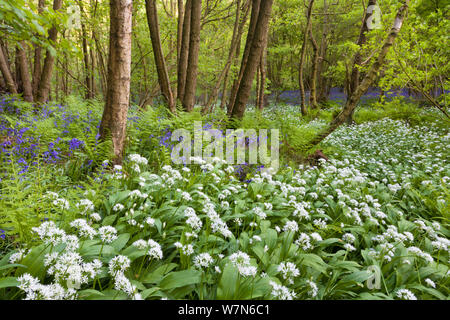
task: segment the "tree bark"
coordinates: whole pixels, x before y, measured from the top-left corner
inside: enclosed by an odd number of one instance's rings
[[[46,102],[48,99],[50,90],[51,80],[55,57],[51,55],[50,51],[47,49],[44,65],[39,83],[37,97],[37,102],[42,103]],[[49,31],[49,40],[53,46],[56,42],[57,38],[57,31],[56,27],[52,27]],[[61,10],[60,9],[62,5],[62,0],[54,0],[53,5],[53,11]]]
[[[306,102],[306,97],[303,78],[303,71],[305,62],[307,42],[308,37],[311,26],[312,8],[315,0],[310,0],[307,11],[307,18],[306,25],[302,47],[299,65],[299,82],[301,101],[301,111],[302,115],[307,115]]]
[[[241,10],[240,5],[240,0],[237,0],[237,5],[236,14],[231,44],[227,60],[225,65],[223,69],[216,82],[214,89],[207,102],[204,109],[204,112],[210,112],[212,109],[212,105],[216,102],[222,82],[227,80],[228,74],[237,51],[237,47],[239,46],[244,26],[246,22],[247,18],[250,1],[247,1],[244,10],[244,15],[242,21],[240,18],[240,14]]]
[[[189,46],[188,63],[186,73],[186,80],[185,84],[183,100],[183,104],[184,110],[189,112],[193,110],[195,102],[195,97],[197,80],[198,70],[198,59],[200,39],[201,19],[201,6],[202,0],[192,0],[191,8],[190,23]]]
[[[242,119],[252,86],[253,81],[258,64],[260,60],[265,38],[267,34],[272,6],[274,0],[267,0],[265,1],[261,1],[260,4],[257,21],[254,34],[249,45],[250,48],[247,63],[245,64],[245,68],[242,73],[242,78],[240,82],[234,105],[232,109],[231,118]]]
[[[376,79],[379,72],[384,64],[385,58],[390,48],[393,44],[400,30],[407,13],[409,2],[409,0],[404,0],[403,5],[399,8],[391,30],[385,40],[377,58],[368,71],[361,83],[354,91],[351,96],[349,96],[343,109],[328,126],[328,127],[308,142],[305,146],[305,150],[309,150],[314,146],[318,144],[341,125],[345,122],[350,113],[354,111],[362,95],[364,95]]]
[[[165,61],[162,50],[160,38],[160,33],[159,29],[157,13],[156,2],[155,0],[146,0],[146,6],[147,18],[150,34],[154,56],[158,77],[158,81],[163,95],[166,101],[171,112],[175,112],[175,105],[171,88],[170,81]]]
[[[364,11],[361,28],[360,29],[360,33],[357,42],[357,44],[360,48],[355,55],[352,69],[349,81],[349,96],[354,92],[359,85],[360,81],[360,72],[359,68],[363,60],[361,50],[361,46],[366,43],[367,38],[366,34],[369,30],[367,24],[367,20],[372,16],[366,13],[367,7]],[[347,124],[351,124],[353,121],[353,117],[354,109],[348,116],[346,120]],[[372,5],[376,5],[378,0],[369,0],[368,7]]]
[[[260,110],[261,110],[265,107],[266,101],[265,91],[266,77],[267,55],[267,50],[268,34],[266,33],[263,44],[260,61],[259,64],[259,77],[260,75],[259,87],[257,87],[258,93],[258,98],[256,107]]]
[[[0,69],[4,78],[7,88],[11,94],[16,94],[18,93],[17,88],[6,57],[4,54],[4,50],[2,45],[0,43]]]
[[[113,143],[114,161],[115,164],[122,164],[126,132],[127,115],[130,95],[131,57],[132,12],[132,0],[110,0],[110,37],[109,48],[108,71],[108,80],[105,106],[100,126],[100,136],[103,141],[110,135]]]
[[[18,58],[21,80],[22,80],[23,92],[23,97],[25,101],[29,102],[33,102],[33,94],[31,81],[29,71],[28,60],[26,54],[26,49],[25,51],[26,46],[25,41],[20,41],[20,46],[22,47],[18,47]]]
[[[35,45],[34,56],[33,74],[32,81],[33,96],[36,97],[40,80],[41,74],[41,53],[42,49],[39,45]],[[38,3],[38,14],[42,14],[43,10],[45,6],[45,0],[39,0]]]
[[[252,44],[252,40],[256,31],[257,24],[260,10],[261,0],[252,0],[252,4],[250,20],[249,29],[247,35],[246,43],[241,63],[241,65],[238,77],[234,82],[230,94],[230,100],[228,106],[227,114],[230,116],[232,115],[235,104],[236,97],[239,89],[240,83],[242,79],[244,70],[246,69],[246,67]]]
[[[185,6],[183,20],[183,26],[181,38],[180,56],[177,67],[177,99],[181,102],[185,101],[184,100],[185,85],[186,79],[186,75],[188,63],[189,52],[190,26],[191,15],[192,3],[193,0],[187,0]]]
[[[310,39],[313,49],[312,72],[311,77],[310,104],[314,109],[318,108],[317,99],[317,92],[316,88],[317,80],[317,75],[319,59],[319,48],[312,31],[312,27],[309,30],[309,35]]]

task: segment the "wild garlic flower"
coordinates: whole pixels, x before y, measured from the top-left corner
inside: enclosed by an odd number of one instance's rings
[[[288,281],[288,283],[293,284],[293,279],[298,276],[300,275],[300,273],[298,269],[294,263],[290,262],[283,262],[278,266],[277,271],[281,273],[283,279]]]
[[[239,251],[229,256],[229,258],[232,264],[237,268],[239,273],[243,276],[246,277],[250,276],[253,277],[255,276],[257,272],[257,268],[256,267],[251,265],[250,262],[250,258],[247,253],[246,253]]]
[[[113,209],[113,211],[117,212],[121,211],[125,208],[124,205],[123,205],[119,203],[118,203],[114,205],[112,209]]]
[[[19,262],[32,250],[20,249],[19,250],[11,255],[9,259],[9,262],[12,264]]]
[[[350,233],[345,233],[347,234],[344,234],[342,238],[343,240],[344,241],[351,244],[352,243],[354,243],[356,239],[354,235]]]
[[[117,290],[125,292],[128,296],[137,300],[141,299],[139,294],[138,294],[136,286],[132,285],[132,284],[129,279],[125,277],[125,276],[122,272],[118,272],[115,276],[114,281],[114,288]]]
[[[271,295],[275,298],[281,300],[293,300],[296,296],[295,292],[290,290],[286,287],[279,284],[273,281],[269,281],[270,285],[272,286],[272,290]]]
[[[102,242],[106,243],[110,243],[117,239],[117,231],[114,227],[110,226],[104,226],[99,228],[98,233],[100,236]]]
[[[59,243],[63,243],[66,236],[66,235],[65,231],[56,227],[55,223],[52,221],[47,221],[42,223],[39,227],[33,227],[32,230],[36,233],[37,233],[41,240],[43,240],[45,244],[51,244],[55,246]]]
[[[396,296],[401,299],[406,300],[417,300],[416,296],[409,290],[405,289],[400,289],[396,291]]]
[[[93,239],[93,238],[97,233],[95,229],[89,226],[86,220],[82,219],[76,219],[70,223],[70,226],[77,229],[78,233],[81,238],[86,238]]]
[[[197,255],[193,258],[194,264],[194,266],[200,269],[201,268],[208,268],[214,261],[210,254],[208,253],[200,253],[202,254]]]
[[[306,280],[306,282],[309,287],[309,289],[307,293],[310,297],[316,297],[318,293],[318,288],[316,284],[312,281],[310,280]]]
[[[81,215],[85,215],[87,211],[93,211],[95,207],[94,206],[93,202],[88,199],[81,199],[76,205],[76,207],[81,209],[84,211],[80,212]]]
[[[287,232],[294,232],[294,233],[298,231],[298,225],[296,221],[290,221],[288,220],[283,228],[284,231]]]
[[[19,283],[18,287],[26,293],[24,300],[73,300],[77,298],[76,290],[70,288],[65,290],[61,285],[57,283],[53,283],[48,285],[44,285],[40,284],[38,279],[33,277],[30,274],[26,273],[21,276],[17,278]]]
[[[124,271],[130,267],[131,261],[128,257],[122,255],[118,255],[110,260],[109,263],[109,273],[114,276],[119,273],[123,273]]]
[[[184,212],[184,216],[187,217],[186,223],[196,232],[198,232],[202,227],[202,223],[201,219],[197,216],[194,209],[190,207],[187,207]]]

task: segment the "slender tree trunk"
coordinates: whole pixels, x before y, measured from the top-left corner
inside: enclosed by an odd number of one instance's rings
[[[241,37],[243,30],[245,24],[247,19],[249,5],[250,1],[248,1],[244,9],[244,15],[242,20],[240,20],[240,14],[241,10],[240,5],[241,1],[237,0],[237,5],[236,14],[231,44],[227,60],[225,65],[221,73],[218,78],[215,86],[212,93],[209,98],[205,106],[204,111],[207,112],[212,110],[212,105],[216,102],[222,82],[227,80],[228,74],[237,51],[236,49],[240,44]]]
[[[299,82],[301,101],[301,111],[302,115],[307,115],[306,102],[306,97],[303,78],[303,71],[305,62],[306,54],[307,41],[309,33],[311,27],[312,7],[313,9],[314,0],[310,0],[307,11],[307,16],[306,27],[304,33],[304,37],[301,52],[299,67]]]
[[[41,74],[41,53],[42,49],[39,45],[35,45],[34,56],[33,74],[32,81],[33,96],[36,97],[40,80]],[[41,15],[45,6],[45,0],[39,0],[38,3],[38,13]]]
[[[386,56],[394,42],[401,28],[407,12],[409,3],[409,0],[404,0],[403,4],[398,11],[392,27],[382,46],[376,61],[374,62],[362,81],[347,100],[343,109],[329,125],[328,127],[308,142],[305,146],[305,151],[320,143],[323,140],[330,134],[346,121],[347,117],[354,111],[362,95],[366,93],[369,88],[374,82],[385,61]]]
[[[12,74],[6,57],[4,54],[4,49],[2,45],[0,43],[0,69],[2,73],[6,85],[9,92],[13,94],[17,94],[18,93],[16,85]]]
[[[242,78],[236,96],[235,103],[232,109],[231,117],[233,118],[242,119],[252,86],[253,81],[258,64],[260,60],[265,38],[267,34],[272,6],[274,0],[267,0],[265,1],[261,1],[259,9],[257,21],[254,33],[250,45],[249,43],[250,50],[245,68],[242,74]]]
[[[114,155],[114,164],[122,164],[126,132],[127,115],[130,95],[131,57],[132,12],[132,0],[110,0],[110,37],[109,48],[108,71],[108,81],[105,106],[100,126],[100,136],[103,141],[110,135],[112,139]]]
[[[182,42],[183,29],[184,13],[184,7],[183,0],[177,0],[178,15],[177,26],[177,65],[178,63],[179,65]]]
[[[168,73],[165,60],[163,54],[161,45],[160,36],[157,13],[156,2],[155,0],[146,0],[146,6],[147,18],[155,61],[158,77],[159,84],[163,95],[166,101],[171,112],[175,112],[176,110]]]
[[[42,103],[46,102],[48,99],[50,90],[51,80],[55,57],[51,55],[50,51],[47,50],[43,68],[38,88],[37,98],[37,102]],[[56,42],[57,38],[57,31],[56,27],[52,27],[49,31],[49,40],[53,46]],[[54,0],[53,5],[53,11],[59,11],[62,5],[62,0]]]
[[[317,81],[317,74],[319,59],[319,48],[312,31],[312,28],[310,28],[309,31],[310,40],[312,44],[313,50],[312,70],[311,79],[310,101],[310,105],[314,108],[318,108],[317,99],[316,87]]]
[[[33,102],[33,94],[31,81],[29,71],[28,60],[26,54],[26,45],[25,41],[20,41],[20,44],[21,48],[18,47],[18,58],[21,80],[22,80],[23,92],[23,96],[25,101],[29,102]]]
[[[195,97],[197,81],[198,69],[198,59],[200,39],[201,19],[201,8],[202,0],[192,0],[191,11],[189,42],[189,48],[188,63],[186,73],[186,79],[184,91],[183,102],[183,106],[186,111],[192,111],[194,107],[195,101]]]
[[[360,73],[359,68],[363,60],[361,50],[361,46],[366,43],[366,34],[369,30],[367,24],[367,22],[371,15],[367,14],[366,9],[365,9],[360,30],[360,33],[357,42],[357,44],[360,48],[355,55],[354,60],[353,66],[350,77],[349,82],[349,96],[354,92],[359,85],[360,81]],[[346,120],[347,124],[351,124],[353,121],[353,117],[354,109],[348,116]],[[377,0],[369,0],[368,6],[375,5],[377,4]]]
[[[177,98],[180,102],[184,102],[185,85],[186,81],[186,75],[188,63],[190,39],[190,27],[192,3],[193,0],[187,0],[185,6],[183,20],[183,26],[181,38],[180,58],[177,67]]]
[[[238,77],[234,82],[230,94],[230,100],[228,106],[227,114],[230,116],[233,114],[233,109],[235,106],[235,102],[240,85],[243,75],[245,69],[247,64],[252,44],[252,40],[256,31],[259,14],[260,10],[261,0],[252,0],[252,4],[250,20],[249,29],[247,35],[246,43],[241,63],[241,65]]]
[[[323,75],[324,69],[324,63],[328,46],[327,37],[328,39],[328,34],[330,27],[328,23],[328,7],[327,0],[323,0],[323,14],[322,35],[321,42],[319,50],[319,55],[320,57],[318,62],[317,71],[317,102],[321,103],[325,103],[328,99],[328,95],[327,80]]]
[[[260,111],[261,110],[263,109],[266,103],[265,89],[266,79],[267,56],[267,50],[268,34],[266,34],[264,39],[259,66],[259,72],[260,78],[259,87],[257,87],[258,93],[257,107]]]

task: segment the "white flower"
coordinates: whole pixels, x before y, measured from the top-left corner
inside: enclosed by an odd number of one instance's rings
[[[397,289],[396,296],[399,297],[400,299],[409,300],[417,300],[416,296],[410,291],[406,289],[399,289],[398,291]]]
[[[98,222],[101,221],[101,216],[97,213],[92,213],[90,216],[90,218],[94,221]]]
[[[116,212],[121,211],[124,209],[124,205],[123,205],[119,203],[118,203],[114,205],[113,210],[114,211]]]
[[[202,253],[194,257],[194,266],[198,268],[202,268],[202,267],[206,268],[210,266],[213,262],[214,261],[210,254],[208,253]]]
[[[131,262],[129,258],[125,256],[121,255],[118,255],[110,260],[109,265],[109,273],[114,276],[119,273],[123,273],[124,271],[130,267]]]
[[[283,228],[284,231],[287,232],[294,232],[294,233],[298,231],[298,225],[296,221],[290,221],[288,220]]]
[[[350,233],[345,233],[347,234],[344,234],[342,238],[343,240],[344,241],[348,243],[354,243],[356,239],[354,235]]]
[[[310,290],[308,290],[308,295],[312,297],[316,297],[318,293],[318,288],[316,284],[312,281],[310,280],[306,280],[306,282],[310,288]]]
[[[10,256],[9,261],[12,265],[13,264],[17,262],[19,262],[26,256],[28,252],[24,249],[20,249],[15,253],[14,253]]]
[[[80,208],[84,210],[80,213],[83,215],[88,211],[92,211],[94,210],[94,206],[93,202],[88,199],[81,199],[76,205],[77,208]]]
[[[76,219],[70,223],[70,226],[77,229],[80,237],[83,238],[88,238],[93,239],[93,237],[98,233],[93,228],[89,226],[86,220],[82,219]]]
[[[300,273],[295,264],[290,262],[283,262],[278,266],[277,271],[282,273],[282,277],[290,283],[292,284],[293,282],[293,278],[297,277]]]
[[[253,212],[262,220],[266,218],[267,217],[266,213],[263,212],[261,208],[257,207],[255,207],[254,209],[253,207]]]
[[[102,242],[106,243],[110,243],[116,239],[117,239],[117,231],[114,227],[110,226],[104,226],[99,228],[98,233],[99,234],[102,241]]]
[[[435,282],[428,278],[424,280],[427,284],[429,286],[433,288],[436,288],[436,286]]]
[[[287,287],[280,285],[273,281],[271,281],[269,282],[272,287],[272,291],[271,294],[276,298],[282,300],[293,300],[296,296],[295,292],[288,289]]]

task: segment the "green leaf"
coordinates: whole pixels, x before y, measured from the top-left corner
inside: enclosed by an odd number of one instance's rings
[[[116,249],[118,253],[124,246],[125,246],[130,238],[130,234],[128,233],[123,233],[125,234],[120,234],[117,239],[113,241],[110,245]]]
[[[219,284],[217,291],[217,299],[222,300],[228,300],[235,299],[238,279],[238,270],[229,262],[224,268]]]
[[[195,270],[186,270],[175,272],[170,273],[162,279],[159,285],[161,289],[166,290],[180,287],[195,284],[200,283],[201,279],[201,271]]]
[[[16,287],[20,284],[19,281],[17,281],[16,277],[5,277],[7,278],[0,279],[0,288],[12,287]]]

